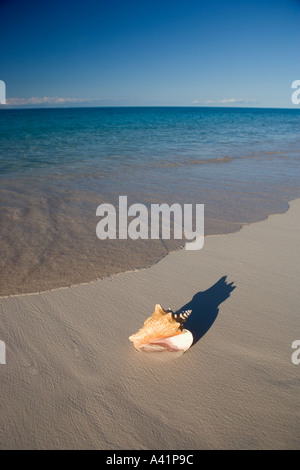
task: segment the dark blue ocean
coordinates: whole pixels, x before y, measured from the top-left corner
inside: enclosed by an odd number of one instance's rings
[[[104,202],[117,203],[119,195],[127,195],[130,203],[191,203],[205,204],[205,234],[237,231],[243,224],[263,219],[272,213],[286,211],[288,201],[300,196],[300,109],[188,108],[75,108],[69,109],[0,109],[0,295],[43,290],[87,281],[129,269],[145,267],[180,245],[179,241],[114,240],[100,241],[95,235],[97,205]]]

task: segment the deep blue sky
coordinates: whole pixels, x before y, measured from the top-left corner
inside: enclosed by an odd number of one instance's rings
[[[300,78],[300,0],[215,0],[83,0],[0,0],[0,79],[6,82],[8,103],[18,105],[29,103],[47,105],[56,105],[59,97],[63,105],[115,105],[119,106],[150,105],[295,107],[291,102],[291,82]]]

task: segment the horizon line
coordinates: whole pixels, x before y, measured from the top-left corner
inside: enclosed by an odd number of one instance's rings
[[[26,105],[20,106],[8,105],[0,104],[0,110],[17,110],[50,109],[83,109],[124,108],[184,108],[197,109],[201,108],[212,109],[275,109],[300,110],[300,107],[291,106],[291,107],[265,106],[218,106],[210,105],[212,106],[204,105],[113,105],[91,106],[42,106]]]

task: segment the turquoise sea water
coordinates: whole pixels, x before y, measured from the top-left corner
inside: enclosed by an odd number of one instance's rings
[[[119,271],[146,266],[181,244],[177,241],[100,241],[95,237],[96,207],[103,202],[117,203],[119,195],[127,195],[130,203],[205,203],[205,234],[230,232],[240,228],[241,224],[261,219],[273,212],[286,210],[288,201],[300,195],[300,109],[182,108],[79,108],[74,109],[46,109],[0,110],[0,294],[36,291],[90,280]]]

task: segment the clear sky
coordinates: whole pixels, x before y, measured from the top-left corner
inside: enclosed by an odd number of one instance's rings
[[[0,0],[0,79],[6,83],[7,102],[11,105],[62,106],[227,106],[295,107],[291,101],[291,83],[295,80],[300,80],[300,0],[73,0]]]

